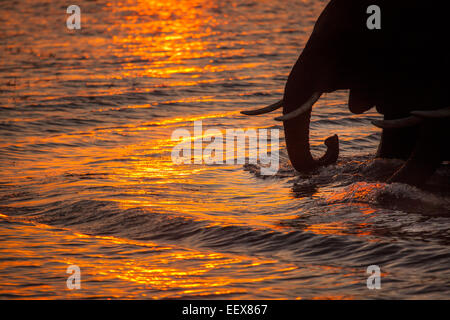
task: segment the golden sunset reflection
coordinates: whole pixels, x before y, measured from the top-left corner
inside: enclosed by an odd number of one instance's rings
[[[144,69],[132,63],[124,63],[122,77],[137,76],[146,76],[162,78],[166,78],[173,74],[186,73],[190,74],[201,73],[204,69],[199,66],[185,65],[185,60],[214,57],[214,53],[208,50],[208,43],[205,39],[213,32],[210,27],[204,29],[204,25],[213,27],[217,23],[213,17],[207,17],[204,10],[211,6],[211,1],[125,1],[123,5],[129,9],[140,13],[136,16],[123,18],[114,29],[119,28],[127,37],[114,36],[112,40],[115,47],[124,47],[131,56],[150,61],[151,65]],[[112,14],[120,15],[122,8],[111,3]],[[137,24],[139,18],[144,20]]]
[[[20,5],[0,2],[2,42],[0,68],[0,235],[0,298],[43,299],[47,298],[146,299],[358,299],[367,297],[365,265],[391,256],[392,252],[412,254],[398,263],[412,268],[383,269],[383,276],[401,275],[403,281],[386,283],[386,287],[401,284],[409,291],[415,274],[414,255],[429,251],[425,244],[414,252],[402,246],[410,239],[437,237],[431,230],[443,223],[431,219],[423,229],[417,227],[418,216],[407,216],[407,225],[391,225],[404,211],[380,204],[379,193],[394,197],[399,193],[405,194],[403,187],[388,186],[367,175],[372,170],[395,170],[397,161],[376,162],[374,158],[381,131],[369,122],[380,117],[374,109],[360,116],[348,111],[348,90],[324,94],[313,108],[310,127],[310,145],[314,158],[325,152],[324,138],[336,133],[341,141],[338,163],[302,174],[293,169],[285,146],[283,123],[274,120],[283,109],[250,118],[239,112],[264,107],[282,99],[286,80],[318,17],[327,1],[303,0],[298,1],[122,0],[80,0],[82,29],[67,30],[65,4],[56,5],[51,1],[20,0]],[[245,146],[227,150],[227,129],[268,134],[267,151],[245,139]],[[79,265],[82,274],[81,291],[66,288],[68,265]],[[171,155],[182,142],[191,147],[184,163],[177,163]],[[422,204],[427,196],[419,190],[407,189],[407,206],[411,199]],[[264,175],[264,155],[274,161],[274,174]],[[434,275],[423,282],[442,283],[444,275]],[[223,149],[210,150],[221,135]],[[279,141],[272,140],[271,131],[279,133]],[[220,162],[207,163],[215,156]],[[201,132],[193,127],[201,122]]]
[[[69,257],[61,250],[53,250],[52,257],[47,260],[46,265],[50,276],[58,277],[65,274],[65,268],[69,265],[80,265],[83,271],[83,283],[84,289],[88,290],[96,285],[100,285],[110,297],[123,297],[123,288],[114,288],[114,284],[118,279],[123,280],[138,291],[141,296],[150,298],[181,297],[193,293],[197,296],[222,295],[231,295],[237,293],[245,293],[244,289],[227,289],[241,284],[267,282],[278,278],[267,271],[265,276],[258,275],[258,270],[275,268],[282,273],[288,273],[298,269],[294,266],[290,266],[273,259],[251,259],[247,256],[229,255],[212,252],[183,249],[170,246],[163,247],[148,241],[143,242],[122,239],[114,237],[90,236],[53,228],[40,224],[23,224],[21,231],[13,238],[5,240],[1,249],[2,255],[7,256],[14,252],[19,252],[24,259],[0,264],[0,270],[12,268],[29,268],[34,265],[33,261],[59,243],[70,245],[72,249]],[[30,236],[37,233],[45,235],[45,241],[31,245],[27,242],[22,243],[19,239],[26,234]],[[120,249],[132,246],[139,258],[121,257]],[[245,277],[240,278],[228,273],[227,269],[237,265],[244,270]],[[111,255],[101,259],[94,253],[101,247],[109,249]],[[9,293],[14,293],[14,281],[6,281],[2,280],[3,290],[7,289]],[[37,283],[33,285],[41,290],[60,290],[59,288]],[[64,298],[74,298],[78,296],[77,292],[62,291]],[[12,220],[3,215],[0,219]],[[58,286],[64,286],[63,280]]]
[[[358,225],[352,224],[348,224],[340,221],[338,222],[325,223],[315,224],[311,224],[303,230],[317,234],[326,235],[349,235],[349,234],[361,236],[366,236],[372,234],[368,231],[362,231],[367,228],[368,224],[366,223],[362,223]]]

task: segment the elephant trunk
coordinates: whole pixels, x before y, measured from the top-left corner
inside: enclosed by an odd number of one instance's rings
[[[337,134],[326,139],[327,152],[320,159],[314,159],[311,153],[309,139],[311,112],[313,104],[319,99],[321,92],[317,90],[313,76],[315,73],[304,70],[306,65],[301,56],[292,70],[287,82],[284,95],[283,112],[284,115],[277,120],[283,120],[284,125],[285,139],[289,158],[293,166],[297,171],[304,172],[311,171],[321,166],[332,164],[336,162],[339,154],[339,142]]]
[[[325,144],[327,147],[327,152],[319,159],[314,159],[311,153],[309,138],[309,131],[311,112],[311,108],[309,110],[293,119],[284,121],[284,125],[285,139],[289,158],[293,166],[297,171],[304,172],[308,172],[318,168],[318,167],[336,163],[339,153],[339,142],[337,134],[325,139]]]

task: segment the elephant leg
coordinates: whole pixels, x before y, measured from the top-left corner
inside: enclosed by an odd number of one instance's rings
[[[388,158],[401,159],[405,160],[408,159],[414,149],[417,139],[419,129],[416,125],[416,127],[411,127],[395,129],[383,129],[379,146],[375,157],[382,158]]]
[[[448,130],[445,126],[445,121],[439,120],[428,120],[421,126],[416,145],[411,155],[404,165],[387,181],[390,182],[399,182],[419,186],[423,185],[426,181],[435,171],[439,167],[445,156],[448,139]]]

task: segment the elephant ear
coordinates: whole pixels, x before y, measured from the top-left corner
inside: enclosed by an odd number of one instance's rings
[[[348,106],[350,111],[355,114],[361,114],[367,111],[372,108],[375,104],[375,100],[367,89],[352,89],[350,90]]]

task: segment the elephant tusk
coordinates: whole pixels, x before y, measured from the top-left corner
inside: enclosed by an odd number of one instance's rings
[[[422,122],[422,119],[419,118],[415,116],[412,116],[404,118],[391,120],[373,120],[371,123],[380,128],[386,129],[393,128],[399,128],[413,126],[418,124]]]
[[[450,107],[446,107],[448,108],[437,109],[439,110],[420,111],[412,111],[411,114],[413,114],[415,116],[426,118],[445,118],[450,117]]]
[[[262,114],[269,113],[278,109],[283,106],[283,100],[281,100],[277,102],[266,107],[259,109],[243,111],[241,111],[241,114],[248,115],[258,115]]]
[[[310,110],[315,103],[320,97],[322,93],[320,92],[315,92],[304,104],[295,110],[282,116],[276,117],[275,120],[280,121],[284,121],[292,119]]]

